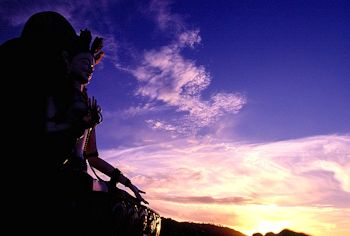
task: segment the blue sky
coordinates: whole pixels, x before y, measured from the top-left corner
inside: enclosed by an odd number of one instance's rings
[[[276,230],[283,227],[293,227],[320,235],[320,231],[338,230],[337,235],[348,235],[350,229],[340,218],[350,215],[350,124],[350,91],[350,1],[331,1],[222,1],[177,0],[127,1],[0,1],[0,43],[19,35],[25,21],[35,12],[47,10],[57,11],[66,17],[77,31],[86,27],[96,35],[104,37],[106,57],[97,67],[88,91],[95,96],[103,109],[104,122],[97,127],[98,145],[104,157],[124,171],[146,190],[152,206],[165,215],[180,220],[207,221],[227,225],[247,233],[257,230]],[[261,211],[261,218],[247,220],[254,211]],[[279,219],[267,212],[286,216]],[[305,220],[317,214],[313,222]],[[267,183],[271,191],[264,188]],[[295,185],[296,178],[301,185]]]

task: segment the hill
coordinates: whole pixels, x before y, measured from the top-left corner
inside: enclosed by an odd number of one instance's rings
[[[162,216],[161,223],[161,231],[160,236],[247,236],[234,230],[227,227],[223,227],[211,224],[198,223],[186,222],[178,222],[169,218],[163,218]]]
[[[301,233],[292,231],[288,229],[285,229],[280,232],[281,233],[276,234],[271,232],[266,233],[264,236],[311,236],[303,233]],[[264,235],[260,233],[256,233],[251,236],[262,236]]]
[[[178,222],[172,219],[161,217],[161,227],[160,236],[249,236],[251,235],[246,235],[240,232],[227,227],[218,226],[218,225],[204,223],[182,222]],[[269,232],[264,235],[260,233],[256,233],[251,236],[311,236],[306,234],[302,233],[295,232],[288,229],[283,229],[280,233],[276,234]]]

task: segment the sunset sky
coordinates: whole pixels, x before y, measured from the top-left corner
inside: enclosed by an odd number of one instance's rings
[[[105,38],[105,58],[97,67],[88,89],[102,107],[104,120],[97,129],[100,156],[118,168],[146,193],[145,198],[150,202],[150,206],[164,216],[180,221],[206,222],[228,226],[245,234],[273,232],[277,233],[285,228],[318,236],[350,236],[350,1],[346,0],[206,0],[114,0],[55,1],[43,0],[0,0],[0,43],[20,35],[24,23],[33,13],[49,10],[57,11],[66,17],[78,32],[87,27],[95,35]]]

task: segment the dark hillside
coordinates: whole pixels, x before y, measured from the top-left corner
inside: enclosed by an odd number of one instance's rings
[[[174,220],[167,218],[162,218],[161,223],[161,231],[160,236],[246,236],[239,232],[229,228],[225,227],[218,226],[211,224],[203,224],[187,222],[178,222]]]
[[[246,235],[242,233],[227,227],[224,227],[212,224],[197,223],[189,222],[178,222],[172,219],[161,217],[161,227],[160,236],[251,236],[251,235]],[[280,233],[276,234],[269,232],[264,235],[258,232],[252,235],[252,236],[311,236],[306,234],[292,231],[288,229],[283,229]]]

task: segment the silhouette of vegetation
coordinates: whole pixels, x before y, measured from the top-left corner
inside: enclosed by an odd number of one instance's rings
[[[161,225],[160,236],[249,236],[251,235],[246,235],[240,232],[227,227],[224,227],[212,224],[204,223],[183,222],[179,222],[172,219],[168,218],[161,217]],[[269,232],[264,235],[258,232],[253,234],[252,236],[311,236],[304,233],[295,232],[288,229],[283,229],[280,233],[276,234]]]
[[[162,224],[160,234],[160,236],[246,236],[239,232],[234,230],[227,227],[223,227],[211,224],[200,223],[184,222],[178,222],[169,218],[163,218],[162,216],[161,220]]]
[[[264,235],[265,236],[311,236],[309,235],[304,233],[296,232],[292,231],[288,229],[285,229],[280,232],[281,233],[276,234],[272,232],[269,232]],[[251,236],[264,236],[260,233],[256,233]]]

